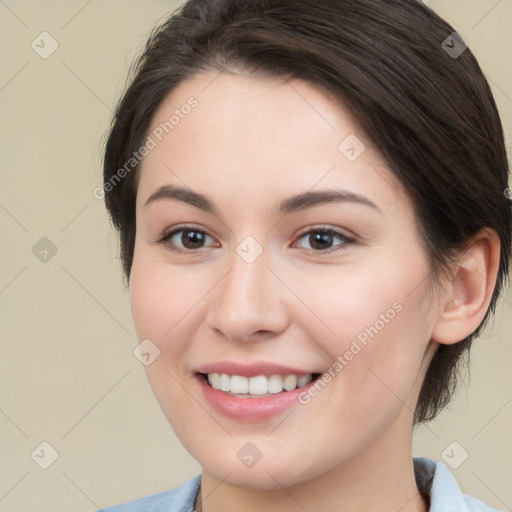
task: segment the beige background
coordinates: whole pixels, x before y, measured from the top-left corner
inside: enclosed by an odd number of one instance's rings
[[[152,25],[179,4],[171,1],[0,1],[0,99],[1,159],[0,224],[2,231],[0,282],[2,352],[1,359],[0,424],[1,437],[0,512],[39,512],[90,511],[174,487],[200,470],[178,442],[151,393],[142,366],[132,353],[136,340],[116,254],[116,239],[110,228],[102,202],[93,197],[92,190],[101,183],[101,144],[111,116],[112,106],[121,93],[129,63],[142,46]],[[503,510],[512,510],[512,446],[511,297],[510,292],[500,304],[497,316],[473,351],[471,385],[462,387],[450,410],[417,434],[414,452],[441,460],[445,448],[453,461],[460,462],[466,450],[470,456],[453,472],[464,490]],[[509,147],[512,139],[511,0],[433,1],[429,4],[452,23],[473,49],[492,85],[502,115]],[[60,46],[51,56],[43,60],[30,46],[42,31],[48,31]],[[31,250],[42,237],[50,238],[58,252],[43,263]],[[59,453],[55,462],[45,470],[36,463],[49,462],[49,448],[37,448],[45,440]]]

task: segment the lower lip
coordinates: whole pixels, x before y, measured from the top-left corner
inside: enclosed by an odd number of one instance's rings
[[[315,380],[306,385],[291,391],[285,391],[261,398],[240,398],[215,389],[208,384],[203,376],[197,375],[200,387],[206,399],[213,407],[218,412],[230,418],[242,421],[255,422],[267,419],[278,415],[289,409],[298,402],[298,398],[301,393],[307,392],[308,388],[314,384]]]

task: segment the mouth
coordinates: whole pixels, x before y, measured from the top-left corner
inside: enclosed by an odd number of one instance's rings
[[[259,398],[272,397],[279,394],[291,392],[305,387],[320,377],[321,373],[299,374],[280,374],[248,376],[240,375],[231,375],[226,373],[211,372],[197,374],[211,388],[233,397],[254,399]]]
[[[262,361],[246,364],[233,361],[220,361],[197,367],[194,372],[195,377],[204,398],[213,411],[231,419],[244,422],[257,422],[267,420],[280,415],[299,404],[301,395],[308,392],[308,388],[315,385],[322,373],[307,372],[301,366],[293,367]]]

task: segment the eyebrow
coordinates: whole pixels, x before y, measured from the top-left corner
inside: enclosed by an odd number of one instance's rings
[[[329,190],[310,191],[289,197],[281,201],[277,211],[285,215],[321,205],[327,204],[344,203],[354,203],[367,206],[381,213],[380,208],[373,202],[365,196],[345,190],[341,190],[327,189]],[[163,185],[145,201],[144,208],[154,202],[162,200],[171,200],[183,202],[191,205],[206,212],[218,215],[218,210],[214,204],[204,195],[185,188],[169,185]]]

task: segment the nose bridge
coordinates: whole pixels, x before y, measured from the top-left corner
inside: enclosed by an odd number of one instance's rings
[[[217,291],[210,307],[210,326],[219,331],[229,339],[237,341],[249,341],[255,339],[255,334],[260,340],[263,333],[270,337],[270,333],[277,333],[286,327],[287,318],[282,296],[283,288],[267,266],[271,264],[269,254],[253,240],[246,239],[237,247],[229,261],[229,270],[217,285]]]

